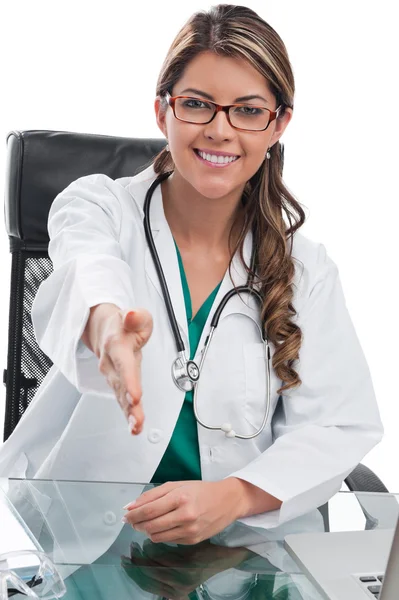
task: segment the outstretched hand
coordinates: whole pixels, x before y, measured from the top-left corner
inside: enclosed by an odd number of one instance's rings
[[[143,430],[144,414],[141,402],[142,395],[141,376],[142,347],[146,344],[151,335],[153,328],[153,320],[149,311],[143,308],[123,312],[119,310],[109,315],[103,323],[99,348],[99,370],[106,378],[108,383],[113,389],[118,402],[126,416],[132,434],[139,434]]]

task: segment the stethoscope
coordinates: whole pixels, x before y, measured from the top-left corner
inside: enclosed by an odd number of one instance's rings
[[[179,389],[186,392],[194,389],[193,400],[194,415],[198,423],[206,429],[223,431],[228,438],[252,439],[259,435],[265,427],[268,418],[270,407],[270,349],[268,341],[257,323],[264,346],[264,357],[266,362],[267,382],[267,395],[266,408],[262,424],[258,431],[250,435],[240,435],[235,432],[230,423],[224,423],[220,427],[206,425],[199,417],[197,407],[198,384],[208,350],[219,321],[220,316],[227,303],[235,294],[246,293],[254,295],[261,306],[263,301],[260,293],[251,286],[253,276],[249,275],[246,285],[236,287],[225,294],[215,312],[211,322],[210,332],[206,338],[201,354],[201,358],[199,367],[194,360],[187,360],[184,343],[181,337],[168,289],[153,238],[150,225],[150,203],[155,187],[172,174],[172,170],[158,176],[147,191],[144,204],[144,227],[147,241],[154,263],[161,286],[169,320],[177,348],[178,356],[172,364],[172,378]],[[251,262],[251,271],[254,272],[255,252],[253,247]]]

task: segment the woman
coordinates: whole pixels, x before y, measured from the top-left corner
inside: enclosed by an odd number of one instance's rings
[[[194,15],[176,36],[162,67],[156,90],[155,110],[157,122],[169,145],[137,176],[114,180],[100,173],[75,180],[55,198],[49,216],[50,253],[55,272],[41,285],[31,313],[39,345],[55,364],[2,452],[2,471],[9,474],[18,464],[25,477],[155,482],[164,484],[145,492],[134,506],[128,504],[125,520],[158,542],[195,543],[215,535],[236,519],[264,528],[276,525],[320,506],[339,490],[342,482],[383,435],[370,373],[346,306],[337,268],[322,244],[311,241],[297,231],[306,219],[303,210],[282,182],[282,160],[279,141],[293,114],[294,78],[285,47],[277,33],[248,7],[220,5]],[[248,294],[234,295],[224,308],[198,383],[198,413],[205,424],[224,428],[212,430],[197,424],[193,409],[193,392],[178,388],[170,369],[178,354],[153,256],[149,250],[144,218],[147,190],[162,173],[151,202],[148,221],[168,287],[186,355],[198,365],[215,310],[228,291],[252,280],[262,300]],[[267,393],[267,363],[260,331],[270,349],[270,409],[266,425],[256,438],[265,414]]]

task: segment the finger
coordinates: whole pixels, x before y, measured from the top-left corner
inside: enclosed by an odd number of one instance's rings
[[[132,398],[126,388],[120,380],[118,376],[115,374],[108,377],[107,381],[114,391],[115,396],[128,422],[130,432],[135,435],[141,433],[145,419],[141,402],[134,407]]]
[[[131,406],[129,410],[129,415],[128,420],[135,424],[132,430],[132,434],[138,434],[142,431],[144,423],[145,418],[143,408],[141,402],[135,406]]]
[[[114,392],[116,398],[121,408],[125,414],[126,418],[128,418],[131,405],[129,404],[129,400],[126,394],[126,388],[124,387],[123,380],[122,382],[119,375],[112,367],[106,377],[107,384],[111,387]]]
[[[134,406],[133,398],[126,388],[123,379],[115,370],[110,362],[111,366],[109,372],[106,378],[108,384],[113,390],[116,398],[121,408],[124,413],[129,425],[129,430],[134,434],[138,434],[142,431],[144,420],[144,414],[142,406],[140,402]]]
[[[137,508],[134,508],[128,511],[124,517],[124,520],[134,526],[143,523],[151,522],[162,517],[165,517],[159,526],[163,528],[174,527],[178,522],[178,517],[174,513],[179,507],[179,499],[177,495],[171,493],[164,496]],[[159,522],[157,520],[157,527]]]
[[[140,402],[142,393],[141,386],[140,365],[140,361],[135,353],[124,344],[115,344],[109,352],[109,356],[113,366],[114,375],[110,376],[110,380],[118,387],[118,400],[125,415],[129,423],[129,428],[132,434],[138,434],[142,431],[144,420],[144,413]],[[119,379],[121,386],[114,381]]]
[[[188,483],[185,481],[179,481],[175,482],[167,482],[161,485],[155,487],[142,493],[135,501],[129,503],[122,508],[126,510],[129,510],[153,501],[164,496],[168,493],[175,488]]]
[[[143,429],[143,425],[145,420],[144,414],[140,404],[133,408],[131,408],[127,418],[130,432],[134,435],[137,435],[141,433]]]
[[[165,542],[172,542],[187,545],[193,545],[193,537],[189,534],[184,526],[179,525],[171,529],[156,533],[150,534],[150,538],[154,543]]]
[[[101,356],[99,363],[98,368],[100,372],[105,378],[114,370],[112,362],[107,354],[104,351]]]
[[[124,397],[127,403],[126,415],[129,422],[132,425],[131,430],[133,434],[141,433],[143,426],[145,418],[141,398],[138,402],[134,400],[130,392],[126,388],[124,391]]]
[[[108,374],[106,377],[106,380],[108,385],[113,391],[118,402],[121,406],[122,410],[124,407],[123,403],[120,402],[121,388],[121,382],[119,377],[117,373],[112,369]],[[125,399],[125,403],[127,404],[127,402]]]
[[[140,357],[137,357],[135,352],[125,343],[116,343],[109,349],[109,359],[111,360],[113,368],[124,383],[124,385],[132,397],[134,405],[140,401],[142,393],[141,387],[140,364]]]
[[[134,332],[138,343],[138,349],[141,349],[147,342],[152,333],[153,327],[153,321],[151,313],[147,309],[141,308],[128,311],[124,314],[123,325],[126,332]]]
[[[177,510],[173,510],[162,516],[148,520],[139,520],[133,524],[134,529],[141,532],[145,532],[149,536],[172,529],[181,525],[182,520],[181,515],[181,511]],[[129,518],[131,518],[129,513]],[[136,517],[139,519],[141,517]]]
[[[129,401],[126,395],[126,391],[124,388],[123,382],[120,382],[120,376],[115,370],[114,366],[108,354],[103,353],[99,362],[99,371],[103,374],[106,379],[107,383],[114,391],[117,399],[127,418],[129,411]]]

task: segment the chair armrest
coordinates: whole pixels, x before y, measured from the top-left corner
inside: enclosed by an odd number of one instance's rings
[[[345,482],[351,492],[362,492],[389,493],[389,491],[377,476],[367,467],[360,463],[350,474],[345,480]],[[366,519],[365,529],[368,530],[383,526],[383,522],[386,515],[379,514],[381,511],[380,501],[376,496],[358,496],[358,500]],[[384,514],[389,506],[384,503]],[[395,509],[397,512],[397,502],[395,501]]]
[[[348,486],[349,490],[353,492],[357,491],[389,493],[389,491],[378,477],[366,466],[360,463],[348,476],[345,480],[346,485]]]

